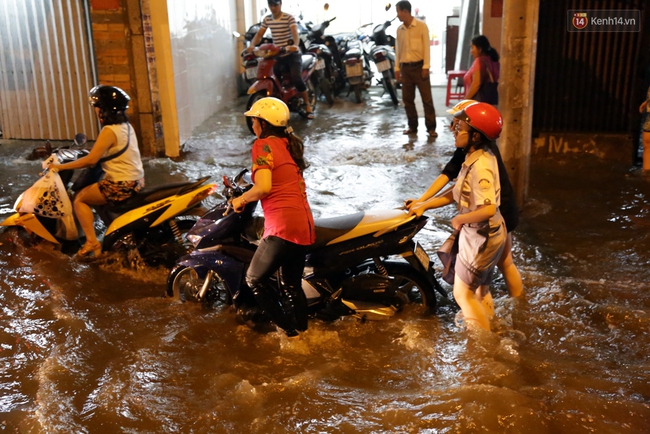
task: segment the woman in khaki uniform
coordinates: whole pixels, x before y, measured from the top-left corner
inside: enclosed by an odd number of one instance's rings
[[[469,106],[455,115],[458,120],[455,147],[465,149],[467,154],[454,188],[443,195],[412,205],[410,213],[420,216],[426,210],[443,206],[454,202],[458,204],[459,214],[451,220],[454,232],[438,253],[445,266],[445,280],[454,285],[454,297],[461,308],[467,325],[490,330],[489,318],[493,315],[492,300],[489,289],[494,269],[502,253],[507,236],[504,221],[499,211],[500,199],[500,185],[498,165],[496,158],[489,148],[489,143],[498,137],[502,128],[502,118],[497,109],[487,103],[478,103]]]

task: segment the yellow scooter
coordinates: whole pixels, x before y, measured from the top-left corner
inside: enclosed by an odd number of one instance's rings
[[[114,206],[106,205],[96,208],[97,213],[107,228],[103,239],[102,252],[115,251],[119,249],[136,249],[144,262],[151,267],[160,265],[171,267],[177,258],[187,253],[192,245],[185,240],[184,235],[194,224],[196,219],[188,216],[202,216],[204,209],[200,206],[202,201],[217,188],[217,184],[205,184],[209,177],[204,177],[198,180],[162,185],[144,189],[132,197]],[[24,192],[17,200],[13,208],[16,212],[1,222],[0,226],[16,226],[24,228],[27,232],[55,244],[60,244],[65,241],[56,234],[61,225],[59,219],[46,217],[33,213],[20,213]],[[88,150],[64,149],[56,150],[53,154],[62,163],[73,161],[87,155]],[[70,183],[74,170],[59,171],[64,186]]]

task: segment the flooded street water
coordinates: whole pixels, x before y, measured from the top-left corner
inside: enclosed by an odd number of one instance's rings
[[[433,316],[423,316],[419,309],[409,308],[390,321],[362,323],[351,317],[329,323],[314,319],[299,340],[288,340],[281,331],[253,330],[239,321],[231,309],[210,310],[164,298],[166,270],[143,268],[126,269],[113,263],[82,264],[46,243],[30,246],[12,231],[0,231],[0,432],[81,433],[113,432],[136,433],[454,433],[477,432],[528,433],[648,433],[650,422],[650,180],[630,170],[626,162],[603,160],[589,154],[554,159],[533,157],[529,199],[514,237],[514,258],[524,279],[525,296],[510,300],[500,276],[493,287],[497,315],[492,333],[471,334],[455,325],[456,308],[447,303]],[[311,164],[305,175],[314,216],[335,216],[373,208],[395,208],[409,197],[418,197],[439,173],[454,151],[446,117],[439,117],[439,139],[428,142],[423,128],[417,139],[403,136],[405,113],[374,91],[360,106],[341,98],[331,109],[321,102],[311,124],[295,115],[291,119],[297,133],[306,139],[306,157]],[[249,165],[251,138],[243,121],[245,97],[197,128],[182,160],[152,159],[144,163],[148,185],[212,175],[216,181]],[[17,196],[38,178],[39,164],[24,158],[32,148],[2,140],[0,147],[0,219],[7,217]],[[440,270],[435,250],[450,233],[454,206],[429,212],[430,221],[417,237]]]

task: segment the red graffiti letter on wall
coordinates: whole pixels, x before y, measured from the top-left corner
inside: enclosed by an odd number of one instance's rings
[[[119,9],[119,0],[91,0],[91,5],[94,10],[115,10]]]

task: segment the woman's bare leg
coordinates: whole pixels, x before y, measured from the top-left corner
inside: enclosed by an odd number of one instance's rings
[[[86,236],[86,244],[89,245],[97,244],[98,240],[95,232],[93,211],[90,205],[103,205],[107,203],[105,199],[102,195],[99,190],[98,184],[92,184],[79,192],[74,199],[74,208],[75,214]]]
[[[512,237],[510,233],[508,233],[502,255],[501,256],[497,265],[503,276],[511,297],[517,297],[521,295],[523,291],[523,284],[520,272],[514,264],[512,257]]]
[[[469,327],[475,325],[486,330],[490,331],[490,324],[485,310],[476,295],[467,284],[465,284],[456,274],[454,282],[453,294],[456,301],[461,308],[467,325]]]
[[[643,152],[643,170],[649,172],[650,172],[650,132],[645,132],[645,130],[642,134]]]

